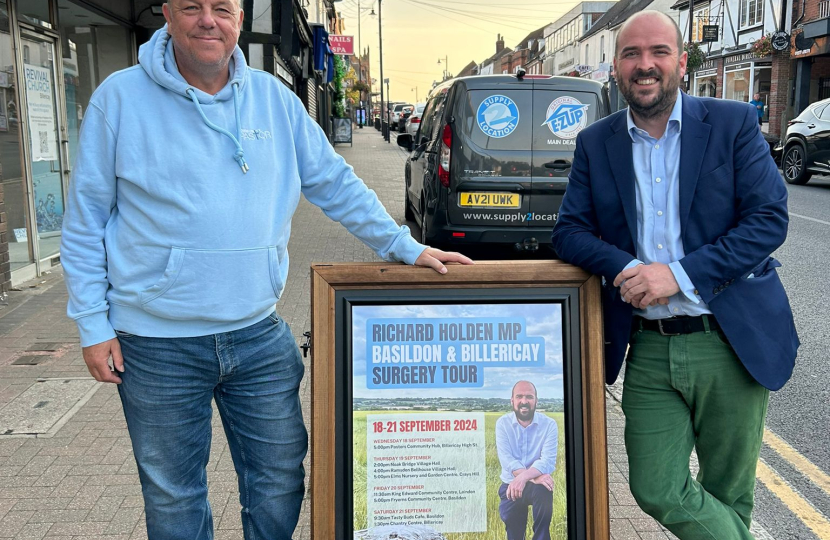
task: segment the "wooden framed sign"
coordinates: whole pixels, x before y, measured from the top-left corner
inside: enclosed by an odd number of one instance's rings
[[[311,528],[313,540],[491,540],[534,536],[559,540],[605,540],[609,539],[606,430],[599,279],[561,261],[489,262],[468,266],[451,266],[445,276],[428,269],[389,263],[312,265],[312,351]]]

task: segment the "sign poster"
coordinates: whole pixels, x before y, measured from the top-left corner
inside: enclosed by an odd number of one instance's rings
[[[58,160],[56,120],[53,97],[54,93],[50,69],[26,64],[24,68],[30,130],[32,162]]]
[[[568,539],[565,452],[565,407],[563,361],[562,303],[352,305],[352,314],[353,522],[354,539],[418,538],[424,540],[483,540],[507,538],[507,529],[531,539],[534,526],[549,531],[551,539]]]
[[[333,144],[342,143],[348,143],[352,144],[352,123],[350,118],[334,118],[333,121],[334,125]]]
[[[703,25],[702,30],[702,42],[706,43],[710,43],[718,41],[719,37],[719,25]]]
[[[354,36],[348,36],[329,34],[329,43],[333,54],[338,55],[350,56],[354,55]]]

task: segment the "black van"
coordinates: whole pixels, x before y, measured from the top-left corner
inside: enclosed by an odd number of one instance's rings
[[[589,124],[609,114],[608,93],[599,82],[573,77],[527,76],[519,75],[492,75],[465,77],[446,81],[430,92],[417,135],[398,135],[398,144],[411,152],[405,167],[406,188],[405,216],[421,225],[421,243],[436,245],[459,243],[490,243],[513,244],[517,249],[534,250],[551,242],[551,234],[567,184],[577,134]]]

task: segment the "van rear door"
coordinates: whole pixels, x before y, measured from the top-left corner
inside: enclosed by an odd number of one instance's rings
[[[454,101],[453,152],[451,159],[451,181],[447,205],[449,222],[453,225],[488,226],[524,226],[523,218],[531,209],[531,148],[533,132],[533,98],[532,85],[526,83],[508,84],[503,83],[488,90],[477,89],[458,92]]]
[[[558,216],[559,210],[565,191],[576,145],[576,135],[601,115],[599,96],[591,92],[559,91],[552,88],[550,84],[543,85],[541,81],[533,81],[536,85],[534,92],[532,125],[533,131],[531,182],[531,202],[527,218],[529,226],[553,226]]]

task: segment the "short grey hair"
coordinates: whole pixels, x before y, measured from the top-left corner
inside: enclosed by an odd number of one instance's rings
[[[655,10],[643,10],[633,15],[623,23],[615,38],[615,46],[614,57],[617,57],[619,50],[619,37],[629,24],[634,24],[639,17],[646,16],[660,15],[665,20],[669,21],[676,31],[678,54],[679,57],[684,51],[684,42],[681,30],[675,20],[665,13]]]

